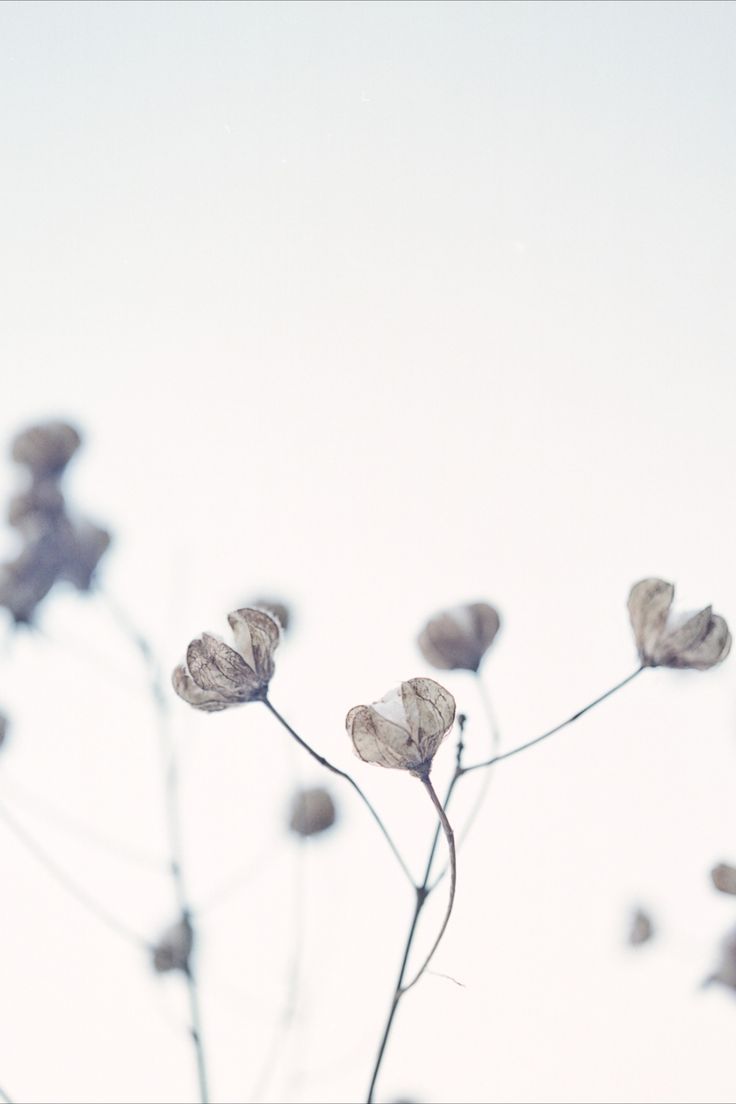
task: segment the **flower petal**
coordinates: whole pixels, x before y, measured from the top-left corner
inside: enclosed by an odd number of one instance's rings
[[[665,630],[668,615],[674,596],[674,588],[672,584],[656,578],[648,578],[640,581],[632,587],[628,601],[628,610],[640,657],[645,664],[654,665],[652,658],[656,650],[658,642]]]
[[[175,669],[172,675],[172,684],[177,695],[194,708],[208,712],[220,711],[226,708],[230,702],[225,700],[215,691],[204,691],[194,682],[183,664],[179,664]]]

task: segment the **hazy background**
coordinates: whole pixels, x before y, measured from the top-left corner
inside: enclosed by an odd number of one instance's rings
[[[116,533],[100,579],[153,639],[168,671],[201,630],[226,631],[225,613],[265,589],[294,602],[296,627],[279,653],[272,698],[307,738],[361,779],[419,869],[433,814],[413,780],[358,764],[343,729],[345,711],[428,669],[413,642],[426,616],[445,605],[481,598],[497,604],[505,623],[485,670],[508,747],[539,733],[627,674],[636,664],[624,603],[631,583],[651,573],[675,581],[686,608],[709,603],[736,621],[733,497],[734,438],[736,9],[729,3],[200,2],[5,3],[0,6],[2,441],[26,422],[61,415],[81,425],[87,443],[68,476],[74,503]],[[736,855],[734,660],[710,674],[651,672],[550,743],[499,768],[487,806],[461,858],[456,916],[433,966],[463,985],[429,975],[402,1005],[377,1095],[433,1101],[733,1101],[736,1002],[727,991],[697,991],[736,906],[710,889],[708,867]],[[323,779],[258,705],[207,717],[177,702],[191,895],[202,903],[235,870],[249,871],[238,891],[203,915],[199,958],[214,1100],[250,1100],[283,1004],[297,917],[304,921],[297,1021],[264,1098],[327,1102],[362,1100],[414,902],[365,812],[336,784],[343,824],[306,854],[302,908],[295,851],[282,829],[293,782]],[[165,854],[157,747],[142,667],[101,606],[59,589],[43,607],[40,636],[10,633],[0,673],[0,706],[14,718],[0,773],[0,796],[91,891],[146,936],[173,919],[173,894],[165,876],[122,861],[40,819],[34,795],[154,857]],[[196,1091],[181,981],[153,977],[146,961],[67,897],[1,828],[3,896],[0,948],[0,1083],[16,1101],[189,1102]],[[628,908],[640,901],[652,909],[662,937],[636,953],[625,947]],[[469,716],[468,738],[478,756],[487,742],[470,678],[443,678]],[[19,482],[9,461],[0,470],[3,501]],[[443,901],[439,892],[423,936],[429,941]]]

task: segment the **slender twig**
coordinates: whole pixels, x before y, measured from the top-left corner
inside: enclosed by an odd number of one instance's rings
[[[377,824],[408,880],[415,887],[414,879],[378,813],[362,789],[350,774],[338,768],[317,752],[300,736],[296,732],[276,709],[268,698],[264,698],[263,703],[295,740],[313,758],[328,770],[347,781],[363,802]]]
[[[442,803],[439,799],[427,773],[420,778],[436,810],[448,844],[450,869],[450,887],[448,901],[444,918],[438,934],[427,956],[411,982],[402,986],[402,995],[411,989],[420,979],[427,969],[439,946],[446,930],[453,910],[456,888],[456,851],[453,831]]]
[[[119,628],[140,652],[149,674],[149,687],[156,711],[163,776],[167,827],[170,857],[170,870],[182,920],[193,927],[192,919],[193,913],[188,901],[183,870],[183,853],[179,799],[179,781],[176,748],[169,729],[168,701],[164,691],[160,667],[150,644],[121,606],[107,592],[98,589]],[[209,1104],[207,1065],[202,1030],[202,1021],[197,980],[191,961],[184,971],[190,1006],[190,1034],[194,1047],[201,1104]]]
[[[641,666],[605,692],[568,718],[551,729],[529,741],[508,751],[494,756],[488,760],[468,766],[463,767],[461,771],[463,775],[478,769],[492,766],[534,746],[560,731],[581,717],[594,707],[601,703],[630,682],[646,669],[645,666]]]
[[[416,898],[414,912],[411,920],[397,981],[383,1033],[376,1056],[367,1098],[367,1104],[372,1104],[376,1085],[399,1004],[408,987],[404,987],[404,979],[420,915],[428,896],[438,883],[439,879],[429,888],[429,881],[442,827],[438,822],[432,841],[422,884],[416,887]],[[505,753],[494,756],[488,761],[466,767],[462,766],[462,730],[458,748],[456,768],[448,786],[443,807],[447,809],[458,781],[467,773],[482,767],[487,767],[531,747],[566,727],[634,679],[645,668],[641,667],[560,724],[538,737]]]
[[[57,882],[89,912],[110,929],[130,943],[148,950],[151,944],[119,920],[93,897],[71,876],[58,864],[4,805],[0,804],[0,818],[17,839],[34,857]]]
[[[6,1104],[13,1104],[12,1100],[6,1092],[0,1086],[0,1101],[2,1101]]]

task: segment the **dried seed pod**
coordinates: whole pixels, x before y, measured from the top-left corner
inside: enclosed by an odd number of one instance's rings
[[[279,642],[280,630],[275,620],[263,611],[246,608],[229,613],[228,618],[235,640],[235,649],[213,636],[206,633],[189,644],[185,664],[181,664],[173,671],[172,684],[177,694],[194,708],[209,712],[222,710],[230,706],[265,699],[274,668],[273,654]]]
[[[329,792],[321,786],[299,790],[293,797],[291,803],[289,825],[291,831],[302,837],[308,837],[322,833],[332,827],[336,818],[336,810],[334,802]]]
[[[4,714],[0,713],[0,748],[4,745],[7,735],[9,727],[9,722],[7,716]]]
[[[725,620],[712,612],[712,606],[676,619],[672,617],[671,609],[674,596],[674,585],[659,579],[651,578],[640,581],[632,587],[628,601],[631,622],[642,664],[651,667],[662,666],[674,668],[708,669],[724,660],[730,651],[731,637]]]
[[[186,915],[163,932],[152,950],[152,963],[156,972],[163,973],[178,970],[188,973],[193,943],[193,930],[189,919]]]
[[[706,979],[706,983],[717,983],[736,991],[736,928],[730,931],[721,942],[719,950],[719,961],[715,972]]]
[[[271,598],[257,598],[250,603],[252,607],[265,611],[278,622],[282,632],[286,632],[289,627],[291,619],[291,611],[289,606],[279,599]]]
[[[713,868],[710,873],[711,879],[713,884],[716,889],[725,894],[732,895],[736,895],[736,867],[730,865],[725,863],[720,863]]]
[[[496,609],[487,603],[477,602],[459,606],[439,613],[428,621],[418,638],[418,645],[427,662],[439,669],[463,669],[476,672],[487,650],[493,642],[500,626],[500,619]]]
[[[81,444],[81,438],[75,427],[60,421],[52,421],[32,426],[19,433],[12,442],[11,453],[12,457],[17,463],[27,466],[36,478],[42,479],[60,474],[64,469]]]
[[[630,946],[637,947],[650,941],[654,935],[654,926],[650,915],[642,909],[638,907],[631,916],[628,937],[628,942]]]
[[[365,761],[385,767],[407,770],[419,776],[427,775],[440,744],[453,725],[455,714],[455,701],[450,692],[432,679],[416,678],[404,682],[371,705],[354,707],[347,715],[346,726],[358,756]]]

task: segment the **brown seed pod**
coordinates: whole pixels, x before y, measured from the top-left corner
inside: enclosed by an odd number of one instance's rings
[[[162,933],[152,950],[152,964],[155,971],[161,973],[180,970],[186,973],[189,968],[189,963],[193,945],[193,930],[188,917],[184,916]]]
[[[188,645],[185,663],[176,667],[172,676],[172,684],[179,697],[195,708],[209,712],[222,710],[231,706],[264,699],[274,670],[274,652],[280,640],[279,626],[273,618],[261,610],[247,608],[234,611],[227,616],[235,641],[235,649],[206,632]]]
[[[404,682],[371,705],[353,707],[347,715],[346,726],[358,756],[365,761],[385,767],[407,770],[420,776],[427,773],[442,741],[452,727],[455,716],[455,699],[445,688],[431,679],[416,678]]]
[[[315,787],[300,790],[293,796],[290,808],[289,827],[292,832],[302,837],[310,837],[326,831],[334,825],[336,818],[336,809],[333,799],[328,791],[321,787]]]
[[[493,642],[500,626],[500,618],[495,608],[486,603],[476,602],[452,608],[434,615],[427,623],[418,637],[418,645],[426,661],[438,669],[462,669],[476,672],[486,652]]]
[[[674,668],[708,669],[723,661],[730,651],[731,637],[725,619],[713,613],[710,606],[680,618],[672,618],[672,607],[675,586],[660,579],[650,578],[640,581],[632,587],[628,601],[629,613],[640,658],[643,665],[653,667],[662,666]]]
[[[11,453],[13,460],[29,468],[35,477],[41,479],[58,475],[63,471],[81,443],[81,436],[74,427],[61,421],[51,421],[29,427],[18,434],[12,442]]]

